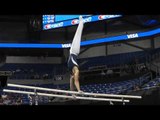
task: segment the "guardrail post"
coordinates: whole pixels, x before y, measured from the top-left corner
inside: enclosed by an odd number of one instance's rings
[[[109,101],[110,105],[114,105],[112,101]]]
[[[124,106],[125,105],[124,98],[122,96],[122,100]]]
[[[34,101],[35,99],[35,105],[38,105],[38,95],[36,89],[34,89],[34,91],[35,95],[34,93],[35,96]]]

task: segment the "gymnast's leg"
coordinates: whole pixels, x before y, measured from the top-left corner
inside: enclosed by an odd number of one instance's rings
[[[70,90],[73,91],[74,91],[74,76],[72,74],[70,77]]]
[[[79,24],[75,34],[73,40],[70,50],[70,54],[74,54],[78,56],[80,52],[80,45],[82,33],[84,24],[83,19],[80,15],[79,20]]]

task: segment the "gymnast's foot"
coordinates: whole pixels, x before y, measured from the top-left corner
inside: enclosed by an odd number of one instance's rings
[[[83,22],[83,17],[81,16],[79,16],[79,20]]]
[[[82,19],[82,16],[79,16],[79,19]]]

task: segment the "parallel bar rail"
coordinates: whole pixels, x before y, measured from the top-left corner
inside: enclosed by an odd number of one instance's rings
[[[76,97],[64,95],[60,95],[52,94],[41,93],[37,92],[36,94],[40,96],[56,97],[63,98],[75,99],[86,100],[92,100],[101,101],[105,101],[120,102],[129,102],[129,100],[115,99],[100,98],[86,97],[82,97],[76,96]],[[31,92],[25,91],[14,90],[4,89],[3,92],[18,93],[22,94],[26,94],[35,95],[35,92]]]
[[[137,96],[125,95],[121,95],[109,94],[105,94],[91,93],[86,93],[88,92],[81,93],[73,91],[63,90],[53,89],[38,87],[30,86],[22,85],[12,84],[8,84],[8,86],[13,87],[25,88],[29,89],[40,90],[49,91],[62,93],[66,93],[69,94],[67,93],[73,94],[86,95],[93,96],[97,96],[95,97],[99,96],[104,97],[109,97],[124,98],[130,98],[141,99],[142,97],[141,96]]]

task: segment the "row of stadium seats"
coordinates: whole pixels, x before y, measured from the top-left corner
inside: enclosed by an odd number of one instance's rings
[[[89,61],[82,65],[82,69],[89,69],[89,67],[97,66],[101,66],[105,65],[109,68],[122,65],[126,64],[130,64],[134,62],[135,58],[138,58],[138,62],[141,63],[145,63],[147,58],[149,58],[150,55],[160,52],[160,48],[158,48],[156,49],[149,52],[151,53],[147,53],[143,51],[142,51],[127,53],[113,55],[109,55],[106,57],[107,56],[96,57],[88,58],[84,58],[79,60],[80,62],[87,61]]]
[[[134,53],[129,53],[114,55],[110,55],[106,57],[105,56],[99,57],[97,57],[85,59],[84,60],[88,61],[88,62],[84,64],[82,69],[89,69],[89,67],[94,66],[100,66],[105,65],[109,68],[122,65],[126,64],[130,64],[130,63],[134,62],[135,58],[142,58],[140,59],[139,59],[139,63],[140,63],[144,62],[145,58],[145,53],[143,52],[132,52]]]
[[[64,74],[65,72],[65,68],[63,64],[58,64],[60,65],[56,64],[6,64],[0,68],[1,71],[12,71],[13,75],[9,78],[12,79],[34,79],[38,78],[36,79],[42,79],[47,73],[47,78],[49,79],[53,78],[54,75],[57,74],[55,75],[62,73],[60,74]]]
[[[141,87],[144,89],[148,89],[152,87],[154,87],[160,85],[160,78],[155,78],[157,79],[154,79],[150,81],[146,84],[143,86]]]

